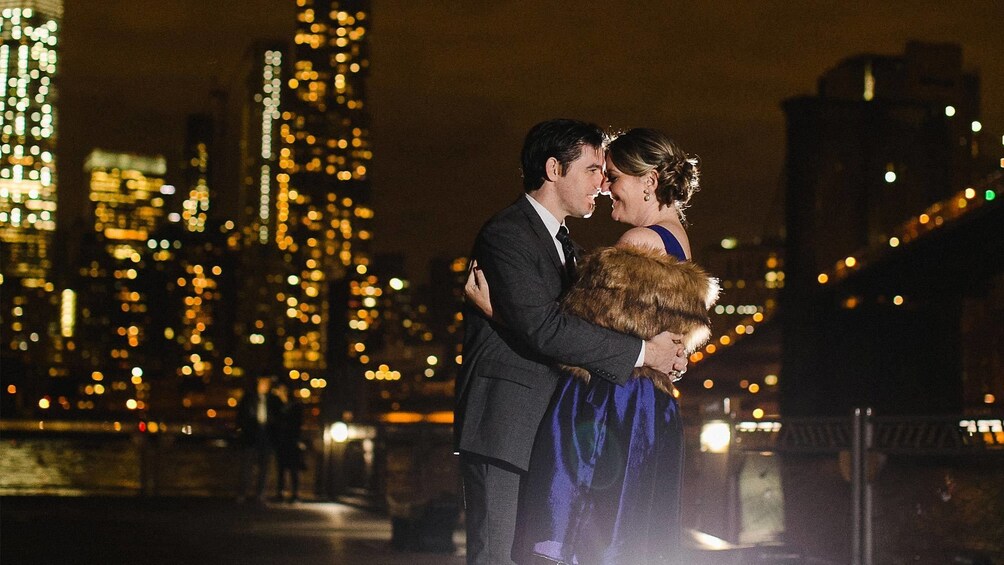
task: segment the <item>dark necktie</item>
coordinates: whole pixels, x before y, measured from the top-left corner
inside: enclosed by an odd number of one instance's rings
[[[563,224],[557,232],[556,238],[561,244],[564,256],[566,273],[570,282],[574,282],[576,272],[574,246],[566,228]]]

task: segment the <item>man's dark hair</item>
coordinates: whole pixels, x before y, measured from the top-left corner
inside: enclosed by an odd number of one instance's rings
[[[540,188],[546,179],[545,167],[549,158],[553,157],[559,162],[561,174],[564,174],[568,166],[581,155],[582,146],[587,145],[597,148],[602,148],[606,138],[604,131],[597,125],[576,120],[566,119],[555,119],[539,123],[531,128],[525,139],[521,155],[523,185],[526,192],[531,192]]]

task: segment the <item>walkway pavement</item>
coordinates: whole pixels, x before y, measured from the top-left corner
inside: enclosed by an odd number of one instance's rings
[[[463,532],[455,532],[454,541],[458,550],[452,553],[402,552],[390,548],[391,526],[387,517],[336,503],[257,504],[202,498],[0,497],[0,564],[163,565],[259,564],[266,565],[343,565],[450,565],[463,563]]]
[[[0,498],[0,565],[258,565],[459,565],[464,563],[464,534],[460,530],[453,532],[453,552],[398,551],[391,546],[392,525],[386,516],[342,504],[326,502],[303,502],[292,504],[256,504],[216,498],[71,497],[21,496]],[[692,565],[725,565],[834,564],[808,558],[780,547],[738,548],[705,534],[690,532],[683,562]]]

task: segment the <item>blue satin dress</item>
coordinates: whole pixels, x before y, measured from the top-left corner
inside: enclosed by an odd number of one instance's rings
[[[570,564],[636,564],[677,563],[680,557],[681,530],[680,515],[684,447],[683,430],[678,403],[674,398],[656,389],[650,379],[632,378],[622,387],[594,376],[588,384],[577,378],[566,378],[560,385],[537,434],[529,470],[522,487],[513,557],[520,563],[541,563],[539,557]],[[661,235],[668,254],[687,260],[679,243],[671,233],[660,226],[648,226]]]

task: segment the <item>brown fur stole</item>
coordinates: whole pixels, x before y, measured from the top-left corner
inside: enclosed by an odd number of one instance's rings
[[[562,308],[566,312],[610,329],[646,340],[666,330],[685,335],[683,343],[689,354],[703,344],[711,337],[708,310],[718,298],[719,289],[718,280],[709,276],[693,262],[681,262],[659,250],[627,246],[600,248],[589,254],[579,266],[579,279],[563,300]],[[661,390],[669,394],[673,388],[671,376],[647,367],[635,368],[632,378],[642,377],[652,379]],[[588,380],[590,374],[582,368],[562,366],[576,376]]]

